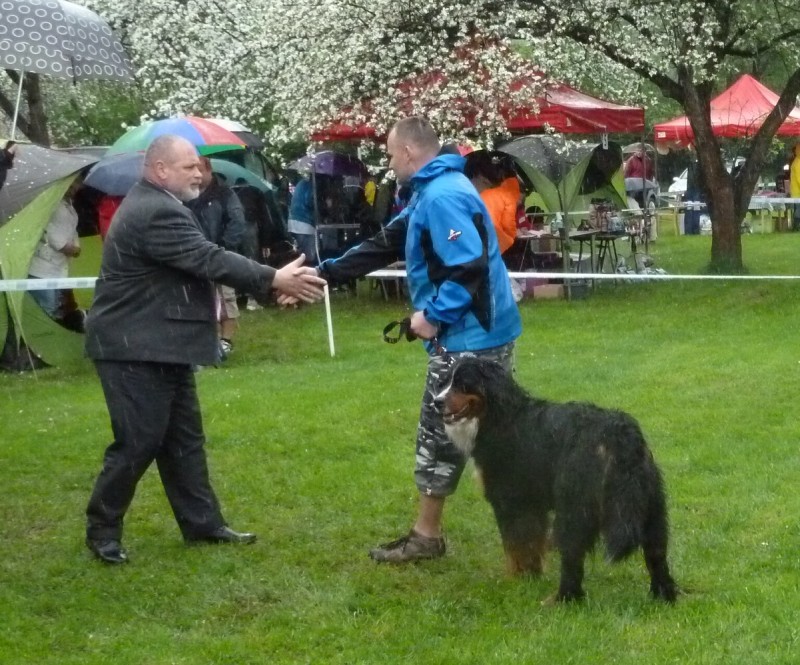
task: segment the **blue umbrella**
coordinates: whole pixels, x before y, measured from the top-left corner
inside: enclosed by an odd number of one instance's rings
[[[107,194],[117,196],[125,196],[132,186],[141,178],[144,158],[144,153],[130,153],[128,154],[118,154],[103,158],[92,167],[84,180],[84,184]]]

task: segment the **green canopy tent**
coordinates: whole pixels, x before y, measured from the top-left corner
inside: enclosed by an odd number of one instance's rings
[[[0,280],[26,279],[31,258],[50,218],[64,194],[79,172],[96,161],[96,157],[54,150],[35,145],[20,144],[14,164],[0,193]],[[27,349],[50,365],[62,365],[82,358],[83,336],[67,329],[50,319],[27,292],[0,292],[0,343],[4,343],[0,357],[0,367],[8,369],[23,369],[35,364]]]
[[[577,218],[569,213],[587,211],[592,200],[600,199],[609,201],[620,208],[627,207],[621,146],[612,142],[601,145],[566,140],[562,137],[537,135],[518,138],[499,146],[498,150],[514,157],[519,167],[533,186],[533,190],[525,199],[525,208],[536,207],[546,213],[557,213],[565,218],[559,232],[561,240],[561,259],[564,271],[568,270],[570,263],[569,227]],[[566,281],[567,297],[571,297],[573,282]]]
[[[535,190],[526,200],[526,206],[536,205],[546,212],[564,214],[587,209],[592,199],[605,199],[622,208],[626,207],[627,199],[622,168],[622,149],[617,143],[609,142],[606,146],[566,140],[560,137],[542,136],[527,136],[513,140],[498,147],[498,151],[513,155]]]

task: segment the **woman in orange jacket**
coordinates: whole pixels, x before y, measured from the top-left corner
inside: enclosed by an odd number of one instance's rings
[[[517,211],[521,191],[518,178],[512,166],[501,159],[492,156],[488,153],[474,153],[468,157],[465,173],[470,179],[478,191],[490,214],[497,236],[501,254],[505,253],[513,244],[517,234]]]

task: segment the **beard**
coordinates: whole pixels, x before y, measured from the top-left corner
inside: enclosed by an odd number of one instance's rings
[[[179,191],[173,192],[182,202],[188,202],[195,199],[199,197],[201,191],[199,183],[198,185],[188,185],[183,188]]]

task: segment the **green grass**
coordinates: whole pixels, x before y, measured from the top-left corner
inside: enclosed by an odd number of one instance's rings
[[[127,518],[125,540],[133,562],[117,570],[92,561],[83,544],[83,511],[110,432],[100,388],[91,367],[0,376],[2,435],[0,439],[0,663],[49,664],[352,663],[573,663],[668,664],[795,663],[800,650],[799,519],[798,331],[797,284],[773,282],[659,283],[604,285],[584,301],[525,301],[521,307],[525,329],[517,349],[518,379],[534,392],[553,399],[585,399],[630,411],[640,419],[667,480],[672,526],[671,561],[677,581],[687,591],[673,608],[648,600],[646,575],[639,556],[612,568],[597,553],[587,562],[586,603],[557,609],[540,606],[557,585],[557,556],[541,580],[510,580],[503,572],[501,547],[489,508],[467,472],[445,515],[450,549],[446,559],[403,568],[378,567],[366,557],[367,548],[408,528],[417,506],[412,481],[413,439],[424,375],[424,356],[417,344],[381,342],[382,326],[407,312],[406,302],[386,302],[364,288],[359,298],[333,294],[337,356],[328,356],[323,307],[245,312],[234,355],[223,367],[198,374],[213,482],[232,527],[257,531],[260,543],[248,548],[184,548],[154,469],[144,477]],[[796,274],[800,233],[744,237],[746,263],[752,274]],[[709,238],[662,238],[653,250],[659,265],[674,273],[693,273],[708,262]]]

